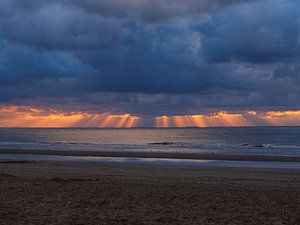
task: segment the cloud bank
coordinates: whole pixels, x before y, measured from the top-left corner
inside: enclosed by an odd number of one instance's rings
[[[300,108],[300,62],[300,2],[295,0],[268,0],[256,1],[220,0],[200,1],[119,0],[89,1],[69,0],[40,1],[24,0],[0,0],[0,105],[27,105],[39,107],[52,107],[58,110],[71,111],[77,110],[95,113],[109,112],[114,113],[129,113],[135,115],[172,115],[206,113],[225,110],[231,112],[250,111],[292,110]]]

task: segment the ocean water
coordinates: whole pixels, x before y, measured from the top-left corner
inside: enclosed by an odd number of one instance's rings
[[[0,128],[0,149],[20,149],[25,151],[30,150],[82,151],[133,151],[183,153],[204,153],[252,155],[272,155],[295,156],[300,156],[300,127],[237,127],[235,128],[183,128],[165,129],[147,128],[125,129],[43,129],[34,129]]]

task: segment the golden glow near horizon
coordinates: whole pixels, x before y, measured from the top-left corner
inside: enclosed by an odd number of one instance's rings
[[[126,114],[122,115],[107,115],[102,123],[99,124],[99,127],[103,127],[103,128],[107,127],[122,128],[129,128],[136,127],[137,123],[138,123],[139,117],[133,116],[129,114]]]
[[[29,107],[22,107],[10,106],[8,107],[0,107],[0,127],[83,127],[122,128],[129,128],[137,126],[138,122],[140,118],[136,116],[128,115],[130,114],[118,115],[113,115],[108,113],[96,114],[95,115],[86,113],[76,112],[68,113],[64,113],[53,110],[45,110]]]
[[[297,111],[293,111],[263,112],[261,113],[253,111],[246,112],[242,114],[238,113],[234,113],[220,112],[209,115],[195,115],[173,116],[164,116],[164,120],[168,122],[169,126],[162,125],[157,118],[156,120],[156,127],[211,127],[234,126],[257,126],[261,125],[280,126],[300,126],[300,110]]]
[[[166,116],[162,116],[160,117],[156,117],[156,127],[160,127],[165,128],[170,127],[169,120],[170,119]]]
[[[191,115],[177,116],[173,116],[169,117],[165,116],[164,120],[170,121],[168,123],[168,124],[172,124],[171,127],[202,127],[221,126],[252,126],[256,124],[254,124],[248,120],[247,120],[245,116],[241,114],[230,114],[223,112],[221,112],[216,114],[210,115]],[[155,127],[169,127],[171,126],[162,126],[162,122],[157,122]]]
[[[51,111],[50,112],[37,109],[28,107],[9,107],[3,108],[3,106],[0,110],[0,127],[70,127],[75,122],[83,119],[83,114],[65,114],[57,112]]]
[[[143,126],[143,117],[136,116],[128,114],[121,114],[119,115],[107,113],[96,114],[80,112],[65,113],[51,109],[42,109],[25,106],[0,106],[0,127],[89,127],[112,128],[129,128]],[[220,112],[208,115],[184,115],[166,116],[168,115],[154,117],[155,121],[152,126],[161,128],[176,127],[205,127],[228,126],[252,126],[261,125],[284,126],[300,126],[300,110],[296,111],[282,111],[260,112],[252,111],[241,113],[234,113]],[[147,126],[151,126],[151,124],[147,124]]]
[[[300,125],[300,110],[298,111],[292,111],[274,112],[276,111],[266,113],[265,120],[275,126],[295,126]]]

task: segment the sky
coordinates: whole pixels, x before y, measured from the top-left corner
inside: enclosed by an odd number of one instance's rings
[[[61,127],[78,126],[118,127],[153,126],[159,127],[213,126],[300,125],[300,1],[296,0],[110,0],[38,0],[0,0],[0,127],[29,126]]]

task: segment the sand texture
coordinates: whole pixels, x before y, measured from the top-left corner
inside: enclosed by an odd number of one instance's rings
[[[90,225],[94,224],[107,225],[152,225],[156,224],[185,225],[197,224],[202,225],[279,225],[283,224],[294,225],[300,224],[300,170],[279,170],[211,168],[151,166],[120,164],[103,164],[83,163],[25,162],[0,162],[0,225]]]

